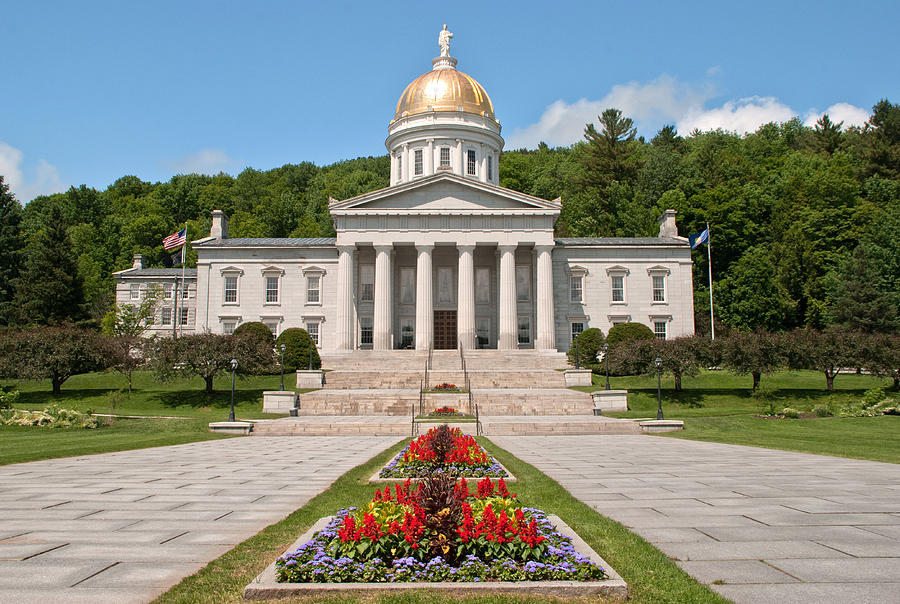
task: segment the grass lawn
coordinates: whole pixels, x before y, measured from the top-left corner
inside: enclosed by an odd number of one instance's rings
[[[633,602],[714,603],[726,601],[685,573],[660,551],[619,524],[599,514],[574,498],[557,483],[530,465],[523,462],[483,438],[479,438],[480,442],[519,479],[509,486],[523,503],[558,515],[587,541],[630,585]],[[409,442],[403,441],[342,476],[331,487],[282,521],[272,525],[184,580],[157,599],[156,603],[241,602],[243,588],[319,518],[331,515],[342,507],[362,504],[371,499],[377,485],[366,485],[366,479]],[[408,593],[355,598],[348,596],[314,599],[294,598],[280,602],[401,602],[411,604],[435,604],[448,600],[448,595],[422,590]],[[529,596],[491,596],[461,598],[457,601],[487,604],[509,604],[531,602],[558,602],[567,601],[602,602],[596,598],[564,599]]]
[[[696,377],[683,377],[683,392],[675,392],[673,377],[664,375],[662,382],[662,405],[665,418],[685,420],[685,431],[665,434],[671,437],[773,448],[873,460],[900,463],[900,440],[895,437],[900,427],[900,417],[847,418],[831,417],[792,420],[756,418],[769,402],[779,412],[786,407],[792,407],[802,412],[810,411],[819,404],[835,410],[848,401],[861,399],[866,390],[876,387],[889,388],[892,382],[864,375],[844,374],[835,377],[835,392],[830,393],[825,390],[825,377],[820,373],[808,371],[780,372],[762,377],[761,387],[772,394],[768,400],[756,399],[751,392],[752,379],[748,376],[736,376],[726,371],[703,371]],[[628,390],[629,411],[608,414],[615,417],[655,417],[657,408],[656,376],[611,377],[611,388]],[[594,375],[594,386],[578,389],[588,391],[601,389],[606,377]]]
[[[178,380],[166,383],[156,382],[150,372],[134,372],[132,393],[127,393],[127,378],[117,373],[93,373],[74,376],[64,383],[60,396],[52,395],[49,381],[0,381],[4,385],[13,385],[22,392],[16,408],[39,410],[52,403],[66,408],[118,415],[158,416],[174,416],[188,419],[116,419],[108,426],[95,430],[0,426],[0,464],[176,444],[226,437],[209,433],[207,423],[229,419],[231,376],[219,377],[214,384],[216,392],[210,396],[205,394],[203,380],[199,378]],[[236,418],[281,417],[262,413],[262,391],[280,389],[280,375],[237,379],[235,394]]]

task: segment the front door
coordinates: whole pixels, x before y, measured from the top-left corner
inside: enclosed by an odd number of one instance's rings
[[[457,346],[457,310],[444,310],[446,311],[434,310],[434,349],[455,349]]]

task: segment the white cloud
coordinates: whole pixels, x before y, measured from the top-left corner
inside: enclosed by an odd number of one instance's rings
[[[508,140],[507,148],[535,147],[541,140],[552,146],[571,144],[581,139],[587,123],[596,122],[598,116],[606,109],[612,107],[620,109],[639,125],[643,122],[657,124],[676,121],[693,107],[698,107],[712,95],[711,86],[698,87],[681,83],[671,76],[664,75],[645,85],[637,82],[615,85],[606,96],[599,100],[582,99],[571,104],[559,99],[546,108],[537,123],[513,131]]]
[[[821,118],[823,114],[827,113],[832,122],[837,123],[843,122],[843,128],[847,128],[851,126],[863,126],[870,116],[869,111],[844,102],[839,102],[828,107],[823,113],[812,109],[808,112],[804,124],[810,127],[814,127],[817,120]]]
[[[773,97],[760,97],[756,96],[724,103],[721,107],[710,109],[692,109],[678,120],[677,125],[679,132],[686,134],[695,129],[703,131],[714,130],[720,128],[724,130],[741,134],[754,131],[764,124],[771,122],[785,122],[796,116],[796,112]]]
[[[615,107],[634,120],[639,132],[651,137],[660,126],[666,123],[675,123],[679,132],[686,135],[696,128],[702,131],[720,129],[741,134],[756,131],[761,125],[771,122],[782,123],[801,114],[772,96],[757,96],[727,101],[717,107],[706,108],[706,103],[714,96],[714,86],[709,82],[697,85],[683,83],[670,76],[664,75],[648,83],[632,82],[613,86],[609,93],[599,100],[581,99],[571,104],[559,99],[547,107],[536,123],[514,129],[507,139],[506,149],[534,148],[541,140],[552,146],[570,145],[583,139],[585,124],[597,122],[597,118],[606,108]],[[860,125],[868,119],[868,111],[840,101],[826,111],[835,122],[844,121],[844,126]],[[803,114],[807,125],[813,124],[823,114],[811,108]],[[706,78],[714,78],[721,71],[719,67],[711,67]]]
[[[167,167],[177,173],[184,174],[194,173],[203,174],[216,174],[220,172],[232,170],[239,166],[240,162],[232,158],[225,151],[214,149],[204,149],[171,162],[166,163]]]
[[[22,165],[24,157],[23,152],[0,140],[0,174],[4,175],[4,180],[9,186],[11,191],[21,203],[25,204],[40,195],[48,195],[66,190],[69,186],[62,182],[57,168],[43,159],[39,159],[37,164],[33,168],[33,178],[27,179],[23,171]]]

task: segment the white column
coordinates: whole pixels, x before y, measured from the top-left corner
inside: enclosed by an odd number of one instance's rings
[[[356,247],[347,245],[338,247],[339,256],[338,263],[337,303],[336,314],[336,333],[337,339],[336,346],[337,350],[352,350],[354,346],[355,329],[353,307],[353,289],[354,267],[353,255]]]
[[[433,294],[432,255],[433,245],[417,245],[416,308],[416,350],[427,350],[433,346]]]
[[[427,147],[425,161],[424,171],[425,175],[432,175],[435,173],[434,162],[434,139],[427,139]]]
[[[458,287],[457,316],[458,338],[464,350],[475,348],[475,316],[474,293],[474,255],[475,245],[458,245]]]
[[[553,245],[535,246],[537,256],[536,297],[537,301],[536,316],[537,325],[536,332],[537,336],[535,348],[545,350],[555,349],[555,335],[552,266],[552,254]]]
[[[487,182],[487,161],[485,148],[484,144],[481,144],[480,149],[480,165],[479,178],[481,182]]]
[[[514,349],[518,348],[517,327],[515,268],[515,245],[499,245],[498,249],[500,253],[499,300],[499,330],[498,349]]]
[[[373,350],[391,350],[393,346],[392,337],[391,320],[392,312],[391,254],[393,245],[376,245],[375,284],[374,316],[373,333]]]
[[[403,156],[401,168],[401,182],[407,182],[411,180],[411,176],[412,172],[410,165],[410,159],[409,146],[406,142],[403,145]]]
[[[457,164],[455,172],[459,175],[465,175],[465,168],[463,156],[463,150],[462,139],[456,139],[456,152]]]

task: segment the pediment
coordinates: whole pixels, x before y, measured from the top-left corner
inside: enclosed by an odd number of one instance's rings
[[[442,174],[391,187],[342,201],[331,202],[329,210],[337,214],[376,213],[388,212],[393,213],[442,213],[449,212],[504,213],[510,212],[534,213],[559,212],[560,205],[559,201],[548,201],[494,185],[477,181],[451,174]]]

